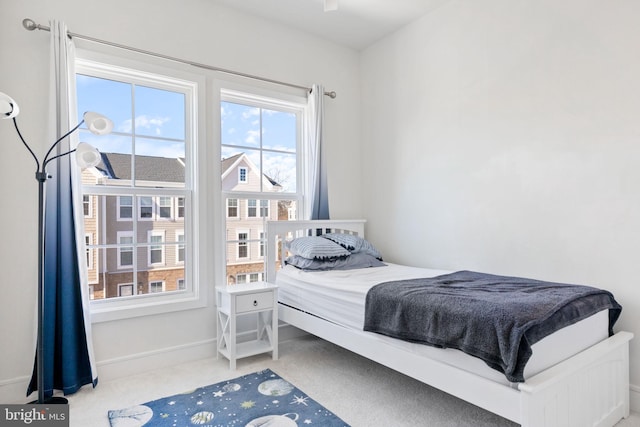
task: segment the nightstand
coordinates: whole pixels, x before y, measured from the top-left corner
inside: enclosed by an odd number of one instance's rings
[[[230,370],[236,370],[236,359],[272,351],[273,361],[278,359],[278,331],[277,286],[267,282],[254,282],[252,283],[216,287],[216,293],[218,308],[217,331],[218,335],[217,354],[221,354],[230,360]],[[257,318],[257,326],[253,340],[237,342],[237,325],[238,317],[252,315]]]

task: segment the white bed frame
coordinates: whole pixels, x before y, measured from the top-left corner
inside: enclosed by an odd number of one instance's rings
[[[534,376],[518,386],[517,390],[444,363],[420,356],[378,340],[373,333],[349,329],[293,308],[280,304],[279,309],[280,320],[439,389],[526,427],[587,426],[610,427],[629,415],[629,366],[628,345],[634,334],[622,331],[574,356]],[[267,240],[267,281],[274,282],[280,254],[285,253],[282,245],[285,239],[328,232],[338,232],[354,234],[364,237],[364,220],[321,220],[317,221],[269,221],[266,228]]]

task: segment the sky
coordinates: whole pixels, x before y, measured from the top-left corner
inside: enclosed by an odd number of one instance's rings
[[[114,123],[114,130],[109,136],[96,136],[88,132],[81,132],[81,141],[90,143],[103,152],[132,154],[134,147],[131,136],[135,127],[135,154],[164,157],[185,157],[186,152],[185,137],[185,94],[136,85],[94,77],[78,75],[76,79],[79,121],[85,111],[94,111],[109,117]],[[221,102],[221,127],[222,159],[244,151],[256,166],[269,176],[278,178],[286,191],[296,191],[296,117],[293,113],[259,108],[230,102]],[[261,146],[263,150],[260,157]]]

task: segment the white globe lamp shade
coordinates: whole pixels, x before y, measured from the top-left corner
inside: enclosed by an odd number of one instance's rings
[[[83,116],[85,123],[90,131],[97,135],[102,135],[109,134],[112,130],[114,125],[112,121],[105,116],[101,114],[93,112],[85,112]]]
[[[76,161],[79,167],[86,168],[96,166],[101,162],[101,156],[99,152],[96,148],[89,144],[84,142],[78,143],[75,153],[76,157]]]
[[[15,117],[19,114],[19,107],[17,103],[10,97],[4,93],[0,92],[0,118],[5,119],[11,119]]]

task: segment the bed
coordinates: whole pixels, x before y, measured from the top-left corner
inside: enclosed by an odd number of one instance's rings
[[[296,237],[333,233],[339,233],[364,237],[364,220],[325,220],[319,221],[269,221],[266,226],[267,244],[266,279],[279,285],[279,314],[280,320],[377,362],[524,426],[611,426],[629,415],[628,343],[633,337],[632,333],[621,331],[609,337],[606,312],[600,312],[543,339],[533,345],[533,354],[525,367],[525,382],[512,382],[480,360],[453,349],[440,349],[363,331],[362,327],[363,305],[362,299],[372,280],[382,282],[393,278],[408,279],[427,275],[438,276],[450,272],[438,270],[426,270],[386,263],[386,267],[366,269],[362,279],[360,269],[306,274],[293,266],[281,266],[281,256],[286,253],[284,243]],[[347,294],[334,293],[348,288],[345,283],[356,283]]]

